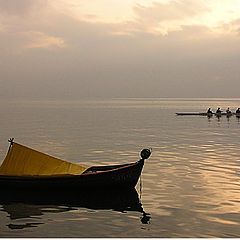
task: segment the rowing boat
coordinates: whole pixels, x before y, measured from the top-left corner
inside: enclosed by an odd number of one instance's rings
[[[240,114],[232,113],[220,112],[222,113],[214,113],[198,112],[177,112],[176,115],[179,116],[207,116],[211,117],[212,116],[216,116],[220,117],[221,116],[225,116],[229,117],[233,115],[236,115],[237,117],[240,116]]]
[[[11,189],[18,190],[20,189],[24,190],[28,189],[47,190],[74,190],[78,191],[82,189],[86,190],[89,189],[100,189],[119,188],[126,189],[135,187],[139,179],[146,159],[150,157],[152,151],[148,149],[143,149],[141,152],[141,159],[133,163],[129,163],[116,165],[87,167],[61,160],[19,144],[11,141],[9,149],[5,159],[0,167],[0,189]]]

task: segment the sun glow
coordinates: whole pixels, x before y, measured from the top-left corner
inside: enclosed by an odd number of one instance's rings
[[[98,22],[108,24],[124,23],[126,28],[133,30],[134,28],[143,29],[145,31],[153,34],[158,33],[165,35],[172,31],[176,31],[181,30],[182,26],[194,26],[192,25],[204,26],[217,33],[221,33],[227,30],[224,26],[239,18],[240,8],[240,1],[236,0],[221,1],[217,0],[213,1],[202,0],[196,1],[187,0],[183,1],[161,0],[156,1],[138,0],[131,0],[115,1],[104,0],[100,1],[96,0],[89,1],[69,0],[57,0],[52,2],[55,9],[76,19],[91,22]],[[125,34],[129,33],[127,30]]]

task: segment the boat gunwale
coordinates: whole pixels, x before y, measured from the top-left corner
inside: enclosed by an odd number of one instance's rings
[[[25,175],[21,176],[11,175],[0,175],[0,181],[1,179],[10,180],[36,180],[55,179],[71,179],[90,176],[102,175],[114,172],[118,172],[116,171],[127,169],[127,168],[137,166],[141,161],[144,161],[144,160],[145,159],[141,159],[136,162],[127,164],[116,165],[102,166],[93,166],[86,170],[86,172],[86,173],[78,174],[74,175],[72,174],[68,174],[48,175]],[[91,169],[91,168],[111,167],[111,166],[115,168],[106,170],[99,171],[91,171],[87,172],[87,171]],[[143,166],[144,164],[144,162],[143,162]]]

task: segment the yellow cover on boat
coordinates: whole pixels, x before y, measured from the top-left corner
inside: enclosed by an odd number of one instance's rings
[[[0,167],[0,175],[17,176],[39,176],[60,175],[79,175],[85,171],[87,167],[65,161],[48,155],[37,151],[17,143],[13,143],[9,150],[5,159]]]

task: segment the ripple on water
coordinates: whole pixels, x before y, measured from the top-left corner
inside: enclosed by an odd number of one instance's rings
[[[92,165],[114,164],[139,160],[139,150],[146,147],[153,147],[152,157],[146,161],[143,172],[142,179],[141,199],[144,211],[150,214],[150,224],[142,224],[143,213],[136,211],[127,211],[121,212],[110,209],[94,210],[83,208],[59,208],[55,206],[41,206],[35,207],[1,205],[0,218],[0,236],[13,237],[41,237],[164,237],[240,237],[239,220],[240,204],[239,197],[240,187],[239,182],[240,172],[239,119],[214,118],[208,119],[204,117],[176,117],[174,112],[183,111],[202,111],[208,106],[215,108],[219,106],[236,108],[240,104],[239,100],[178,100],[144,99],[138,100],[125,99],[108,101],[80,101],[64,103],[40,102],[36,103],[20,102],[8,104],[0,102],[1,117],[0,121],[1,129],[0,150],[1,160],[5,156],[9,134],[13,135],[22,143],[58,157]]]

